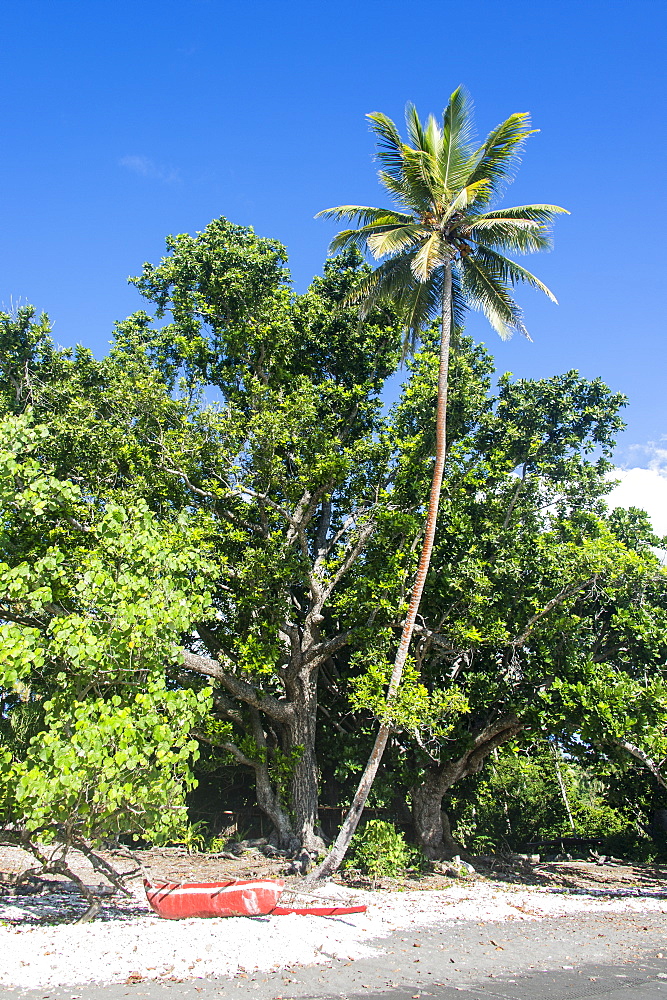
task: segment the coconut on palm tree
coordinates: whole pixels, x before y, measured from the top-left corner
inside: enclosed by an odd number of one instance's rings
[[[432,115],[422,124],[414,105],[408,105],[406,115],[408,142],[403,141],[394,122],[380,112],[368,115],[378,141],[379,179],[392,197],[395,208],[343,205],[320,212],[319,216],[354,222],[357,226],[340,232],[331,243],[332,252],[356,245],[383,261],[364,281],[354,296],[364,311],[381,302],[391,302],[400,312],[406,331],[406,350],[414,346],[424,325],[439,315],[441,330],[437,408],[435,460],[423,546],[411,598],[388,687],[387,701],[390,705],[399,687],[431,557],[446,455],[446,428],[448,369],[452,328],[469,308],[481,310],[503,340],[517,331],[528,337],[520,309],[512,295],[512,287],[520,282],[534,286],[556,301],[549,289],[533,274],[505,255],[509,252],[527,253],[550,248],[550,226],[555,215],[566,211],[558,206],[541,204],[504,208],[492,207],[511,177],[525,139],[531,134],[528,113],[515,113],[495,128],[479,147],[473,140],[472,104],[464,90],[459,87],[452,95],[439,123]],[[357,825],[392,727],[383,721],[351,807],[334,846],[317,873],[324,878],[340,865]]]

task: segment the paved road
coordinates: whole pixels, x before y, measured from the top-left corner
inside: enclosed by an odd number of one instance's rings
[[[1,1000],[126,1000],[286,1000],[312,998],[362,998],[372,1000],[552,1000],[667,1000],[667,917],[657,914],[594,915],[520,922],[464,922],[396,934],[376,942],[378,955],[355,962],[329,962],[325,965],[288,969],[273,974],[259,973],[233,979],[123,984],[100,987],[74,987],[38,990],[7,989]]]

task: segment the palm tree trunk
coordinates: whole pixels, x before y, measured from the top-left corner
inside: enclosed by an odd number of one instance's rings
[[[387,693],[387,705],[390,706],[398,690],[407,656],[431,558],[434,541],[446,454],[446,430],[449,362],[452,326],[452,276],[451,263],[446,263],[442,294],[440,351],[436,421],[436,437],[435,460],[423,546],[408,610],[394,664]],[[338,869],[344,858],[356,829],[383,755],[391,729],[390,723],[381,722],[375,742],[352,803],[338,836],[328,855],[312,876],[325,879]]]

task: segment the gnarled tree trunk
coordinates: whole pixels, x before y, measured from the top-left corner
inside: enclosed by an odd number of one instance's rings
[[[415,833],[420,847],[427,858],[435,860],[449,859],[462,851],[462,847],[453,839],[448,815],[442,811],[442,800],[444,793],[441,780],[436,776],[428,775],[421,784],[413,789],[412,800],[412,816]]]
[[[461,848],[452,837],[448,819],[442,811],[442,801],[445,794],[457,781],[480,770],[489,754],[496,748],[516,736],[523,728],[523,723],[513,715],[506,715],[477,731],[468,750],[454,761],[448,761],[428,770],[422,781],[412,789],[413,817],[416,839],[426,857],[432,859],[445,859],[461,852]]]
[[[267,764],[261,764],[255,767],[257,803],[259,807],[270,820],[273,825],[273,834],[271,839],[279,849],[294,853],[300,848],[300,841],[294,830],[292,822],[289,815],[284,808],[278,794],[271,781]]]

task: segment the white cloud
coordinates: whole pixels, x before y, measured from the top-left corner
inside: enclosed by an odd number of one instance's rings
[[[619,480],[618,484],[605,499],[610,508],[619,507],[627,508],[633,506],[645,510],[651,518],[655,533],[659,536],[667,535],[667,472],[663,471],[660,461],[656,455],[656,460],[651,462],[651,468],[614,469],[609,478]]]
[[[165,183],[173,183],[180,180],[180,174],[177,169],[158,164],[147,157],[142,155],[129,155],[122,157],[119,161],[119,165],[141,176],[153,179],[159,180]]]

